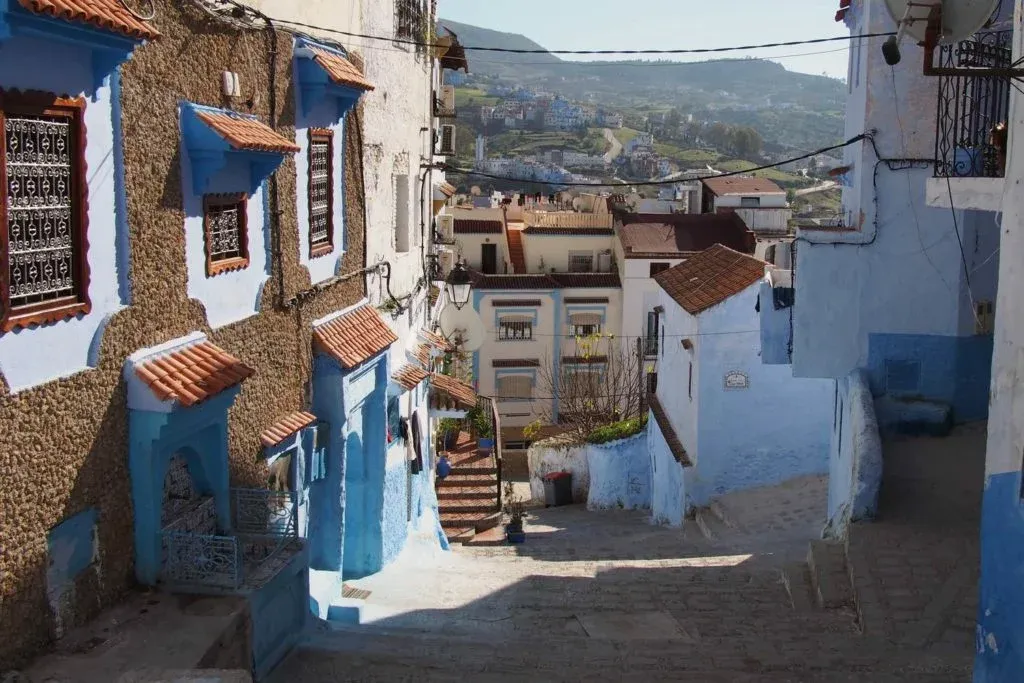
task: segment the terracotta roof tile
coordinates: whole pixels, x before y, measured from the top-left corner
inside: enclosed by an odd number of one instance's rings
[[[262,432],[260,438],[262,444],[266,447],[276,446],[292,435],[317,421],[316,416],[310,413],[301,411],[287,415]]]
[[[421,329],[418,333],[418,337],[420,341],[443,353],[455,352],[455,347],[451,341],[440,335],[424,329]]]
[[[457,191],[457,187],[447,182],[441,182],[437,188],[450,199]]]
[[[555,281],[560,287],[569,288],[621,288],[621,282],[618,273],[551,273],[549,277]]]
[[[424,369],[411,363],[405,363],[392,373],[392,379],[405,389],[410,391],[416,388],[420,383],[426,379],[429,375]]]
[[[755,244],[754,236],[736,213],[664,216],[634,215],[625,217],[618,233],[625,259],[641,259],[675,257],[685,257],[704,250],[718,243],[745,253],[753,252]]]
[[[431,359],[431,346],[426,343],[421,343],[414,348],[411,355],[425,368],[429,368]]]
[[[654,279],[668,294],[688,312],[695,315],[722,302],[749,287],[764,277],[765,262],[720,245],[716,245],[691,257],[674,267],[657,274]]]
[[[135,17],[119,0],[19,0],[19,4],[27,11],[73,22],[83,23],[136,39],[156,39],[160,34],[152,25]]]
[[[454,234],[502,234],[503,230],[503,226],[502,221],[498,220],[478,219],[455,219],[454,224]]]
[[[195,115],[236,149],[285,153],[294,153],[299,151],[299,146],[284,137],[265,124],[255,119],[222,111],[197,110]]]
[[[541,300],[537,299],[494,299],[490,301],[493,307],[540,307],[542,304]]]
[[[621,281],[618,273],[559,273],[537,274],[487,275],[471,270],[470,274],[473,279],[473,287],[482,290],[547,290],[565,288],[621,288]]]
[[[367,304],[359,307],[315,328],[313,334],[314,341],[320,350],[334,358],[346,369],[353,368],[386,349],[399,339],[380,317],[372,306]]]
[[[375,86],[369,81],[365,77],[354,64],[341,55],[318,47],[309,47],[314,54],[314,60],[328,75],[333,83],[350,86],[369,91],[375,90]]]
[[[455,402],[465,409],[468,410],[476,406],[477,400],[477,394],[473,387],[467,384],[449,376],[437,373],[431,373],[430,380],[432,386],[445,394]]]
[[[254,370],[208,340],[203,340],[145,360],[135,367],[136,374],[153,392],[157,399],[163,401],[175,401],[185,407],[195,405],[229,388],[237,385],[253,374]]]
[[[648,399],[651,411],[664,438],[673,456],[679,463],[685,467],[691,467],[692,463],[682,443],[678,437],[663,407],[655,394],[649,394]]]
[[[784,190],[770,179],[753,176],[725,176],[727,177],[709,178],[703,179],[704,186],[718,196],[733,194],[785,194]]]

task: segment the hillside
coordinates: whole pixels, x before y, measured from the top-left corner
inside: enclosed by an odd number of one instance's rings
[[[498,81],[557,92],[568,98],[597,104],[624,112],[634,109],[678,108],[704,120],[749,125],[760,131],[768,147],[799,148],[820,147],[835,143],[842,138],[846,90],[844,83],[836,79],[790,71],[774,61],[748,58],[726,59],[702,62],[640,61],[595,62],[567,61],[550,54],[520,54],[466,50],[471,74],[476,81]],[[530,50],[544,49],[526,36],[481,28],[442,19],[439,23],[458,33],[461,44]]]

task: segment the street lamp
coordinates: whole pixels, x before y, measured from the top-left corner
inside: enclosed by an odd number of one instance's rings
[[[450,272],[446,280],[446,288],[449,299],[460,311],[469,301],[472,281],[469,272],[461,261],[454,266]]]

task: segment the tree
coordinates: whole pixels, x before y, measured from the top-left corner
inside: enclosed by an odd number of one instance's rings
[[[758,132],[754,129],[748,126],[734,128],[731,132],[731,146],[734,153],[738,156],[744,158],[752,158],[760,155],[763,144],[763,140]]]
[[[542,361],[538,372],[537,391],[541,396],[558,396],[558,413],[556,421],[548,401],[541,402],[541,419],[550,424],[557,423],[567,428],[570,435],[582,442],[596,429],[611,423],[642,417],[647,408],[645,400],[646,382],[644,359],[638,346],[610,335],[594,334],[574,337],[575,353],[571,363],[562,358],[557,370],[551,358]]]

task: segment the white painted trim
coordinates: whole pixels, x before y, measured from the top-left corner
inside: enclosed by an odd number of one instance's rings
[[[970,209],[996,212],[1001,210],[1005,182],[1005,178],[985,178],[966,177],[962,178],[928,178],[926,182],[926,202],[929,207],[950,208],[950,190],[956,208],[961,210]]]

